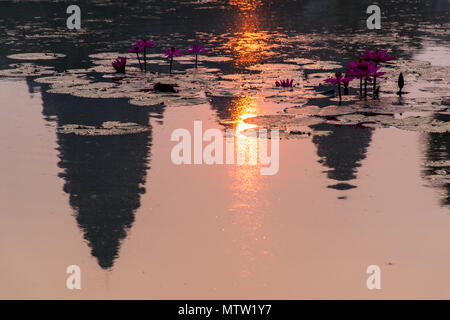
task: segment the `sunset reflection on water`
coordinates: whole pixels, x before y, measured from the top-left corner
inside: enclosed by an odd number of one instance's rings
[[[0,228],[0,280],[1,299],[244,299],[450,299],[449,260],[444,257],[450,250],[450,184],[448,180],[450,153],[450,132],[439,132],[449,120],[446,47],[448,4],[443,0],[383,2],[383,29],[369,32],[364,21],[366,4],[346,1],[293,1],[233,0],[114,2],[101,0],[93,2],[79,32],[59,30],[53,18],[60,15],[61,8],[48,1],[4,1],[2,22],[0,65],[0,125],[5,132],[0,140],[2,177]],[[325,80],[367,49],[388,49],[399,61],[383,67],[387,74],[379,80],[381,99],[359,101],[357,81],[341,107]],[[134,41],[151,37],[157,45],[147,52],[148,73],[143,77],[135,57],[130,54],[125,77],[115,75],[110,60],[125,52]],[[190,159],[194,153],[223,159],[223,163],[175,164],[171,155],[176,143],[171,137],[179,129],[190,132]],[[260,127],[280,129],[279,152],[272,152],[271,139],[265,147],[277,164],[274,175],[261,175],[269,166],[259,162],[260,140],[249,132]],[[101,127],[106,121],[149,127],[147,132],[128,134],[88,135],[67,134],[63,128]],[[172,77],[162,50],[174,46],[184,50],[196,42],[209,50],[199,57],[199,69],[193,68],[194,54],[175,58]],[[380,265],[386,287],[375,294],[366,287],[367,265]],[[82,290],[67,290],[67,266],[76,265],[81,268]],[[400,106],[394,92],[399,71],[405,72],[405,95]],[[160,80],[177,88],[178,94],[147,92]],[[50,53],[65,54],[64,59],[22,60],[10,56],[22,53],[49,58]],[[415,108],[428,108],[426,125],[414,126],[422,121],[413,112]],[[217,133],[218,144],[201,139],[209,128]],[[294,79],[294,88],[276,88],[276,80]],[[378,124],[399,124],[411,116],[411,127]],[[227,130],[233,131],[234,140],[221,140]],[[195,121],[203,122],[200,134],[195,133]],[[358,123],[372,116],[377,122]],[[204,140],[197,149],[192,141]]]
[[[264,255],[267,255],[269,251],[265,248],[264,241],[266,237],[263,229],[265,212],[264,207],[264,202],[262,198],[264,186],[261,180],[260,164],[257,158],[258,154],[258,138],[252,137],[245,134],[246,130],[256,129],[257,125],[247,124],[244,120],[256,116],[258,112],[258,105],[256,100],[251,97],[240,97],[232,102],[232,118],[235,122],[234,128],[235,136],[235,150],[237,158],[245,159],[246,163],[244,164],[233,166],[230,172],[232,179],[230,187],[233,196],[233,200],[229,207],[229,211],[232,215],[231,220],[234,227],[234,232],[230,235],[233,242],[239,249],[240,255],[242,256],[240,275],[245,278],[250,277],[254,274],[259,263],[255,263]],[[256,160],[254,163],[250,160]]]
[[[227,40],[225,44],[226,48],[230,51],[233,57],[235,65],[239,67],[247,67],[259,63],[264,59],[274,54],[270,49],[267,39],[269,39],[269,33],[261,28],[261,18],[260,13],[257,9],[262,5],[262,2],[257,0],[252,1],[248,0],[243,1],[236,0],[229,3],[239,9],[234,18],[234,22],[233,29],[230,33],[226,35]]]
[[[244,121],[259,114],[257,99],[249,96],[242,96],[232,101],[231,107],[231,119],[234,124],[233,129],[235,133],[235,148],[236,158],[246,160],[245,164],[233,166],[230,172],[232,180],[230,187],[233,196],[233,200],[229,207],[234,232],[230,233],[231,240],[238,248],[241,258],[240,274],[242,278],[250,278],[255,275],[262,256],[268,254],[268,250],[261,246],[266,238],[263,230],[265,210],[261,197],[263,193],[263,185],[261,180],[260,165],[257,158],[258,152],[258,138],[247,135],[248,131],[257,127]],[[235,16],[235,22],[232,32],[226,35],[225,47],[231,52],[236,67],[245,68],[259,63],[272,54],[267,42],[268,32],[261,29],[261,18],[257,9],[263,4],[260,0],[236,0],[229,3],[238,8],[238,12]]]

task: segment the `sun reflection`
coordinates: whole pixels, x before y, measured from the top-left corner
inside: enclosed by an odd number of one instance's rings
[[[230,0],[229,3],[230,5],[235,6],[239,8],[239,10],[245,11],[254,10],[259,7],[262,6],[262,0]]]
[[[262,185],[260,169],[260,165],[257,161],[256,163],[247,163],[243,165],[234,165],[231,172],[232,180],[231,188],[233,195],[233,203],[229,206],[229,211],[232,215],[232,222],[235,227],[237,232],[233,234],[234,240],[238,246],[240,254],[243,259],[241,270],[241,276],[245,278],[250,277],[256,272],[255,268],[261,263],[258,260],[268,256],[268,250],[264,245],[266,237],[263,230],[265,206],[262,194]],[[258,154],[258,140],[257,138],[246,135],[246,131],[256,128],[257,126],[245,123],[244,120],[257,114],[258,108],[256,100],[250,97],[240,97],[233,101],[231,117],[234,123],[235,141],[235,152],[237,157],[245,155],[246,160]]]
[[[234,113],[233,115],[235,123],[234,132],[235,130],[235,148],[237,163],[249,165],[257,165],[258,146],[258,142],[257,138],[246,134],[252,132],[250,131],[258,126],[250,124],[245,122],[245,119],[256,116],[256,103],[251,97],[241,97],[233,102],[234,108],[233,107]]]
[[[244,122],[244,120],[253,117],[257,116],[257,103],[253,98],[249,97],[240,97],[233,101],[233,107],[232,120],[236,122],[234,130],[237,136],[242,136],[244,131],[249,129],[256,128],[256,125],[249,124]]]
[[[242,260],[240,273],[243,278],[251,277],[260,272],[262,267],[266,265],[265,261],[271,254],[266,242],[267,236],[264,229],[264,221],[266,209],[270,206],[265,201],[263,183],[260,170],[261,166],[258,160],[258,138],[249,136],[249,132],[258,126],[245,123],[245,119],[259,115],[257,100],[251,97],[246,96],[237,98],[232,102],[230,110],[230,120],[232,120],[235,135],[234,146],[236,160],[245,159],[246,164],[235,164],[230,172],[232,181],[230,188],[233,195],[233,201],[230,205],[229,210],[235,231],[232,235],[233,240],[237,246]],[[225,49],[233,56],[234,64],[239,68],[244,68],[261,63],[266,59],[275,54],[268,41],[270,34],[261,27],[262,13],[259,9],[262,5],[262,0],[230,0],[230,4],[238,9],[230,32],[225,35]]]
[[[247,67],[258,63],[269,56],[273,54],[268,46],[267,40],[269,36],[268,32],[261,30],[260,21],[260,15],[258,10],[255,10],[262,5],[262,2],[257,0],[236,0],[229,3],[234,6],[235,6],[239,9],[236,15],[236,20],[233,26],[233,32],[227,35],[228,40],[225,45],[226,47],[231,53],[233,55],[235,64],[240,67]]]

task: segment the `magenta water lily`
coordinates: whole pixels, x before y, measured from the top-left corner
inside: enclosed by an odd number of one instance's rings
[[[329,78],[324,80],[325,82],[338,86],[339,100],[340,105],[342,100],[341,91],[341,82],[344,86],[344,94],[349,94],[348,87],[349,82],[356,78],[360,80],[360,97],[367,97],[367,83],[373,79],[373,98],[378,97],[379,88],[376,87],[376,79],[383,76],[386,73],[380,71],[381,65],[379,64],[397,59],[393,56],[389,56],[386,50],[377,50],[372,52],[368,49],[366,49],[364,54],[359,55],[359,60],[348,63],[346,70],[347,73],[344,77],[341,72],[337,72],[334,78]],[[364,92],[363,89],[363,79],[364,81]]]
[[[292,79],[288,79],[284,80],[276,81],[275,84],[277,87],[287,87],[292,88],[294,85],[294,80]]]
[[[366,48],[365,53],[366,54],[360,55],[360,59],[367,61],[373,62],[377,66],[382,63],[388,62],[396,59],[396,57],[387,55],[387,50],[382,50],[378,49],[378,50],[371,52],[368,48],[367,50]],[[373,87],[374,97],[377,90],[376,87],[376,83],[377,77],[375,74],[373,82]]]
[[[195,45],[190,45],[188,50],[187,51],[193,54],[195,54],[195,68],[197,68],[198,64],[198,56],[199,54],[207,51],[208,50],[201,45],[193,44]]]
[[[143,70],[139,55],[139,53],[144,49],[141,47],[137,44],[136,44],[134,45],[128,49],[128,52],[132,53],[136,53],[138,60],[141,71]]]
[[[125,73],[125,70],[127,59],[126,57],[118,57],[117,59],[112,62],[112,66],[113,66],[117,73]]]
[[[170,61],[169,73],[171,74],[172,72],[173,61],[174,57],[178,56],[182,56],[182,51],[174,47],[171,47],[171,48],[164,51],[164,53],[166,56]]]
[[[368,49],[366,49],[364,54],[359,56],[362,60],[374,62],[376,64],[378,64],[397,59],[393,56],[389,56],[388,57],[387,50],[382,50],[378,49],[378,50],[372,52]]]
[[[144,52],[144,69],[146,72],[147,68],[146,53],[147,48],[152,48],[155,44],[155,42],[151,40],[141,40],[136,43],[136,44],[140,49],[140,50]]]
[[[336,72],[334,78],[330,78],[323,80],[327,83],[329,83],[338,86],[339,102],[340,105],[342,101],[341,88],[341,83],[348,83],[354,79],[351,77],[344,77],[341,72]]]
[[[351,76],[360,79],[360,94],[362,97],[362,80],[364,80],[364,86],[365,90],[364,92],[364,96],[367,96],[367,81],[371,81],[371,77],[380,77],[386,73],[377,71],[382,67],[377,65],[373,62],[368,62],[364,60],[360,59],[359,61],[354,61],[350,62],[347,66],[347,73]]]

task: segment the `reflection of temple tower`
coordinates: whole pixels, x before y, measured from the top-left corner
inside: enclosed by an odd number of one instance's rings
[[[442,133],[428,133],[428,149],[426,153],[426,157],[428,161],[432,162],[445,160],[450,162],[450,132],[446,132]],[[442,199],[442,204],[446,206],[450,206],[450,183],[448,182],[442,184],[442,187],[446,193],[445,199]],[[425,174],[427,176],[436,174],[436,170],[446,170],[447,174],[450,172],[450,167],[449,166],[445,167],[427,167]],[[440,115],[442,116],[436,116],[437,119],[443,121],[448,121],[450,120],[448,116]]]
[[[367,148],[370,143],[373,129],[348,126],[338,126],[331,124],[320,124],[312,127],[315,129],[331,131],[331,134],[327,136],[314,136],[312,141],[316,144],[318,156],[322,158],[322,164],[330,169],[326,172],[329,178],[340,182],[341,184],[332,187],[340,189],[345,189],[353,186],[342,183],[356,178],[356,170],[360,165],[360,161],[365,159]]]
[[[104,268],[112,267],[114,260],[118,255],[120,240],[126,237],[126,232],[131,226],[134,221],[134,214],[140,205],[140,195],[145,192],[144,185],[148,160],[147,156],[149,149],[148,143],[150,138],[148,133],[134,136],[114,136],[92,137],[59,134],[58,139],[60,158],[59,166],[65,171],[59,175],[65,180],[64,191],[70,195],[70,203],[76,214],[77,223],[84,233],[85,238],[92,249],[92,255],[96,257],[100,266]]]
[[[63,170],[59,175],[65,180],[64,191],[69,194],[70,204],[75,211],[75,217],[80,228],[91,249],[92,255],[97,258],[99,265],[105,269],[111,268],[118,255],[121,240],[125,238],[128,230],[134,221],[134,215],[140,204],[140,197],[145,191],[144,187],[146,172],[149,166],[149,158],[152,140],[151,131],[139,134],[116,136],[84,136],[57,134],[57,140],[60,160],[59,165]],[[49,94],[44,92],[42,96],[43,102],[43,113],[49,121],[54,118],[58,126],[71,123],[90,125],[99,125],[105,121],[133,122],[145,125],[149,122],[149,109],[132,107],[124,100],[90,99],[79,98],[68,95]],[[164,110],[159,110],[159,115]]]

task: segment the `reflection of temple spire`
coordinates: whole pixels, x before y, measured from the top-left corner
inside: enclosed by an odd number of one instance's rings
[[[110,268],[117,256],[121,240],[126,237],[126,233],[134,221],[134,214],[140,205],[140,195],[146,191],[142,186],[145,182],[149,148],[148,143],[150,138],[148,133],[136,135],[91,137],[59,134],[58,141],[61,160],[59,166],[65,171],[59,175],[65,180],[64,191],[70,195],[70,203],[76,212],[77,221],[92,249],[92,255],[98,259],[99,265],[103,268]]]
[[[315,129],[322,130],[331,131],[331,134],[326,136],[314,136],[312,141],[317,145],[317,154],[322,160],[322,164],[331,169],[326,172],[329,178],[342,183],[329,187],[340,189],[346,189],[355,187],[342,182],[351,180],[356,178],[356,170],[360,165],[360,161],[365,159],[367,148],[370,143],[373,129],[348,126],[336,126],[332,124],[320,124],[312,127]]]
[[[121,240],[125,238],[128,230],[134,221],[135,212],[140,206],[140,197],[145,191],[144,187],[146,172],[148,168],[151,143],[151,131],[139,134],[116,136],[84,136],[57,134],[57,140],[60,160],[59,165],[63,170],[59,175],[65,180],[64,191],[69,194],[71,207],[75,210],[75,217],[80,228],[91,249],[92,255],[97,258],[99,265],[105,269],[111,268],[118,255]],[[131,108],[126,101],[101,99],[84,99],[66,95],[48,94],[44,92],[42,96],[44,108],[43,112],[48,119],[56,117],[59,126],[71,123],[87,125],[99,125],[105,121],[135,122],[141,124],[147,125],[149,120],[149,112],[145,109]]]
[[[450,161],[450,132],[446,132],[442,133],[428,133],[428,149],[426,152],[426,158],[430,163],[442,161]],[[442,175],[447,176],[450,172],[450,166],[433,166],[431,165],[426,168],[425,172],[425,176],[436,175]],[[442,205],[446,206],[450,206],[450,182],[444,182],[439,184],[446,194],[442,201]],[[449,116],[441,115],[437,115],[435,119],[442,121],[450,121]]]

